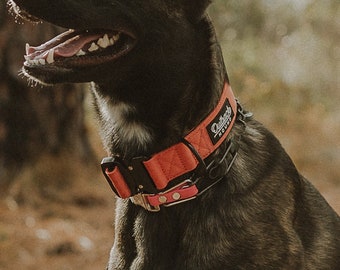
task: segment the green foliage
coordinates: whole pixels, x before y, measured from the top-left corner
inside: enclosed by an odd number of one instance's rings
[[[228,71],[234,86],[239,91],[244,88],[237,88],[244,86],[244,81],[248,76],[256,78],[258,85],[270,85],[270,91],[275,91],[273,85],[281,85],[284,89],[295,92],[300,96],[302,92],[309,102],[324,102],[328,107],[336,109],[337,103],[333,97],[340,98],[339,90],[340,78],[340,50],[339,46],[340,34],[338,30],[340,25],[340,3],[336,0],[252,0],[215,0],[209,11],[213,18],[222,47]]]

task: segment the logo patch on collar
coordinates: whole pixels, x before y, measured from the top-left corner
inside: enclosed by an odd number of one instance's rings
[[[227,98],[221,109],[214,119],[212,121],[206,128],[208,133],[211,140],[214,145],[220,140],[228,129],[231,124],[234,117],[234,113],[232,108],[228,99]]]

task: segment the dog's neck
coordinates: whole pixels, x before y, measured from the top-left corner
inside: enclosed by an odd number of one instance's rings
[[[197,28],[196,39],[192,41],[193,47],[187,50],[197,53],[193,56],[194,61],[187,74],[178,74],[173,81],[167,79],[168,74],[164,74],[155,72],[155,77],[150,78],[150,74],[145,75],[141,70],[140,79],[129,78],[127,83],[114,84],[115,89],[110,89],[113,84],[94,84],[93,88],[96,105],[102,126],[101,130],[104,144],[110,155],[120,155],[127,159],[142,155],[150,155],[176,143],[202,120],[212,109],[219,99],[225,80],[228,80],[225,70],[221,51],[216,39],[215,33],[207,16]],[[173,64],[171,72],[184,64],[180,62]],[[186,59],[179,59],[186,62]]]

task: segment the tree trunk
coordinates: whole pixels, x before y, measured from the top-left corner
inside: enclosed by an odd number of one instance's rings
[[[84,113],[83,102],[84,98],[83,85],[58,85],[53,87],[43,88],[39,86],[33,87],[28,84],[27,79],[18,74],[24,60],[25,43],[27,42],[33,45],[38,45],[56,35],[59,31],[56,27],[46,24],[35,26],[28,23],[18,24],[14,22],[14,18],[7,14],[5,3],[3,0],[0,4],[0,190],[9,185],[14,178],[27,166],[33,167],[47,156],[55,156],[54,163],[62,162],[63,156],[59,153],[66,152],[75,159],[89,160],[93,157],[90,145],[88,141],[86,127],[84,123]]]

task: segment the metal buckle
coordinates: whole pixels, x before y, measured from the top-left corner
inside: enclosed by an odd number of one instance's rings
[[[205,175],[207,171],[207,166],[205,162],[193,145],[190,142],[183,138],[182,141],[189,149],[195,157],[197,159],[198,163],[197,167],[195,168],[192,175],[189,180],[190,182],[193,177],[194,179],[196,174],[201,175]]]
[[[101,166],[102,172],[104,176],[111,188],[118,197],[119,195],[119,194],[116,188],[113,184],[111,180],[106,173],[106,170],[113,171],[117,166],[119,169],[120,163],[119,158],[117,157],[104,157],[101,162]]]
[[[199,185],[201,189],[198,195],[196,196],[200,196],[212,187],[218,183],[227,175],[230,170],[236,159],[238,154],[237,149],[238,151],[238,144],[231,140],[229,140],[227,147],[219,161],[213,161],[209,164],[207,165],[207,169],[208,173],[207,174],[208,178],[205,182],[203,183],[199,184],[198,182],[202,180],[202,178],[197,179],[197,184]],[[224,172],[219,175],[216,171],[219,167],[228,157],[228,162],[227,166],[224,171]],[[206,183],[209,178],[212,182],[211,181],[208,185],[204,185],[204,183]]]
[[[125,183],[129,188],[132,194],[136,194],[144,191],[151,194],[157,192],[157,190],[153,182],[148,173],[143,165],[143,161],[147,160],[147,157],[137,157],[132,159],[128,165],[123,159],[122,159],[117,156],[115,157],[107,157],[102,160],[101,165],[102,171],[106,179],[110,185],[113,191],[119,196],[115,186],[113,186],[111,181],[106,174],[106,170],[113,171],[117,167],[124,179]]]
[[[226,175],[229,171],[235,160],[238,154],[237,149],[238,149],[238,145],[232,140],[229,140],[226,149],[223,154],[223,155],[218,162],[215,161],[211,162],[207,167],[208,175],[210,179],[215,179],[219,177],[220,176],[216,175],[215,171],[224,161],[225,163],[225,161],[229,154],[231,158],[227,167],[223,175]]]
[[[159,212],[160,210],[160,206],[152,206],[148,201],[147,196],[153,195],[151,194],[147,194],[139,193],[135,195],[131,197],[130,196],[130,200],[136,205],[138,205],[151,212]]]
[[[253,113],[251,112],[245,111],[241,105],[238,100],[236,100],[237,104],[237,109],[238,115],[237,120],[241,122],[242,124],[246,125],[246,124],[245,120],[253,116]]]

